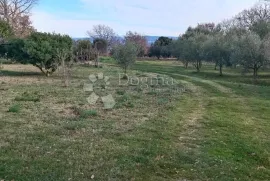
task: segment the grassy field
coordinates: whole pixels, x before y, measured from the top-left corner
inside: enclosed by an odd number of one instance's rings
[[[237,69],[225,69],[223,78],[219,76],[212,66],[204,66],[201,73],[194,73],[194,69],[184,69],[179,62],[164,61],[158,62],[138,62],[129,73],[129,77],[136,77],[147,81],[136,85],[131,84],[125,85],[119,85],[119,74],[121,70],[114,66],[104,65],[102,69],[97,69],[79,65],[74,67],[70,87],[64,87],[59,73],[47,78],[40,74],[34,67],[26,65],[4,65],[0,79],[0,180],[34,180],[143,180],[147,181],[170,180],[244,180],[270,180],[270,73],[260,72],[260,78],[256,82],[252,79],[252,75],[242,76]],[[85,83],[90,82],[87,76],[101,72],[110,77],[110,84],[104,94],[111,93],[117,102],[113,110],[104,110],[102,102],[98,101],[97,105],[91,105],[86,101],[90,94],[83,89]],[[171,80],[170,76],[174,78],[174,84],[162,85],[156,84],[149,86],[149,80]]]

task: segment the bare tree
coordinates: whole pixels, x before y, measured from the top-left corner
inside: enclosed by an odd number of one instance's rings
[[[61,65],[62,73],[63,80],[65,87],[68,87],[70,82],[70,79],[72,75],[72,69],[73,63],[72,50],[64,49],[57,49],[56,52],[56,57]]]
[[[26,15],[30,15],[30,12],[32,8],[38,1],[39,0],[0,0],[0,16],[5,20],[8,22],[10,22],[17,18],[19,16]]]
[[[37,0],[0,0],[0,18],[5,21],[8,22],[13,29],[16,36],[23,37],[29,34],[29,32],[33,31],[35,29],[31,26],[31,22],[29,16],[32,14],[30,14],[32,7],[39,1]]]
[[[240,26],[248,29],[256,24],[256,23],[261,22],[270,22],[270,4],[267,2],[260,2],[262,3],[257,3],[255,6],[250,9],[242,11],[242,12],[235,17],[235,19]]]
[[[134,32],[128,31],[125,36],[125,41],[133,42],[137,47],[138,45],[139,52],[138,56],[143,57],[146,53],[147,55],[148,45],[147,40],[145,36],[140,34],[136,32]]]
[[[108,26],[104,25],[95,25],[92,30],[93,31],[88,31],[87,33],[93,40],[97,39],[101,39],[106,40],[109,48],[111,48],[112,47],[117,36],[113,29]]]

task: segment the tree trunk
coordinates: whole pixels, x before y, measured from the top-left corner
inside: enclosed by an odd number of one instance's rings
[[[203,67],[202,66],[202,61],[198,61],[199,63],[199,68]]]
[[[253,70],[255,71],[253,73],[254,79],[257,79],[258,75],[258,67],[256,65]]]
[[[201,62],[197,61],[197,65],[196,69],[197,67],[197,72],[200,72],[200,63]]]
[[[221,63],[219,67],[220,72],[220,76],[224,76],[223,75],[222,67],[223,67]]]
[[[188,67],[188,63],[187,61],[184,65],[187,70]]]
[[[127,80],[128,78],[127,71],[127,67],[124,67],[124,75],[122,79]]]
[[[39,69],[40,69],[41,72],[48,77],[48,75],[49,77],[48,72],[45,72],[42,67],[38,65],[33,65],[36,67]]]
[[[98,68],[99,66],[99,53],[98,51],[95,63],[95,67]]]
[[[65,59],[63,58],[62,60],[63,74],[64,83],[65,87],[68,87],[69,85],[69,79],[67,71],[67,67],[65,63]]]

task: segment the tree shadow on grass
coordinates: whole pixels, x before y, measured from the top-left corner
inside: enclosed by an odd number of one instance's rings
[[[7,70],[3,70],[1,71],[0,72],[0,76],[9,76],[13,77],[24,76],[45,76],[40,72],[23,72],[13,71]]]

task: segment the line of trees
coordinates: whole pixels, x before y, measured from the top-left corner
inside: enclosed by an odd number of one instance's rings
[[[31,63],[42,71],[45,75],[50,76],[60,65],[67,64],[64,62],[94,60],[97,68],[100,55],[113,55],[123,67],[125,71],[129,66],[135,62],[134,57],[142,57],[147,56],[161,58],[176,58],[183,63],[186,68],[191,64],[199,72],[203,66],[203,62],[210,62],[215,64],[215,69],[219,69],[220,75],[223,75],[223,67],[228,66],[234,67],[241,66],[246,71],[252,70],[255,79],[257,78],[259,70],[264,67],[268,67],[270,63],[270,4],[266,2],[262,2],[257,4],[253,7],[240,13],[231,19],[222,22],[217,25],[210,23],[199,24],[195,27],[189,27],[184,34],[175,40],[168,37],[160,37],[149,47],[146,37],[140,33],[128,31],[124,38],[120,38],[111,27],[103,25],[95,25],[92,30],[88,31],[89,39],[74,41],[68,36],[52,33],[43,33],[37,32],[32,28],[30,20],[27,24],[21,20],[24,18],[29,19],[31,8],[39,1],[35,0],[0,0],[0,54],[6,57],[22,63]]]
[[[249,10],[245,10],[234,17],[217,25],[211,23],[199,24],[196,28],[189,27],[186,32],[175,41],[173,43],[171,47],[172,55],[182,61],[186,68],[191,63],[196,69],[199,72],[202,66],[202,61],[213,62],[219,69],[220,75],[224,74],[222,71],[224,66],[234,66],[241,65],[245,71],[253,70],[254,78],[257,78],[259,69],[269,66],[270,60],[269,54],[270,46],[270,5],[267,3],[258,3]]]

